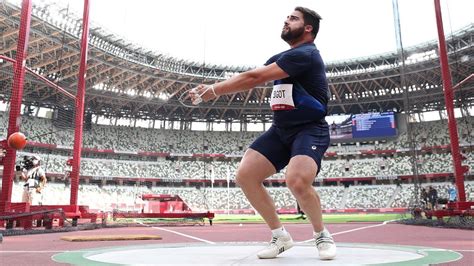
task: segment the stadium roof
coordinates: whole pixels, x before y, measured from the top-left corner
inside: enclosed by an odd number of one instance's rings
[[[113,117],[129,117],[166,120],[213,120],[268,121],[272,118],[268,104],[272,84],[265,84],[247,92],[223,96],[211,102],[195,108],[184,107],[176,100],[182,93],[200,83],[213,83],[248,69],[248,67],[205,65],[148,51],[133,45],[92,25],[90,39],[86,95],[86,112]],[[329,114],[359,113],[373,111],[392,111],[401,112],[407,109],[414,112],[444,109],[444,98],[439,63],[437,42],[430,42],[404,49],[405,59],[403,69],[399,53],[395,52],[327,64],[327,71],[332,97],[329,106]],[[81,19],[67,15],[63,10],[55,10],[56,6],[34,6],[31,24],[27,66],[75,95],[76,91],[80,49]],[[453,83],[457,83],[473,73],[474,65],[474,24],[470,24],[447,38]],[[20,12],[19,8],[3,1],[0,7],[0,54],[15,58]],[[57,90],[28,75],[23,102],[27,104],[52,107],[71,104]],[[12,63],[0,62],[0,98],[8,101],[11,87]],[[457,90],[457,104],[473,105],[474,83],[472,79]],[[408,90],[408,98],[404,92],[402,82]],[[400,76],[402,70],[406,75]]]

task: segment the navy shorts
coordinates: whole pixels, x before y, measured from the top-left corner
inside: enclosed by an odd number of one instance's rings
[[[276,170],[278,172],[284,168],[289,162],[291,158],[297,155],[307,155],[314,159],[318,167],[318,174],[321,168],[321,162],[325,152],[330,144],[329,128],[326,122],[323,124],[309,124],[301,126],[289,128],[280,128],[273,125],[249,146],[263,155],[272,163]]]

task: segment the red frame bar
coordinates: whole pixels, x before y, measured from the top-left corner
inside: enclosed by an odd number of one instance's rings
[[[459,88],[461,86],[466,82],[474,77],[474,74],[471,74],[453,87],[453,90],[455,90]]]
[[[82,148],[84,104],[85,94],[85,80],[87,69],[88,38],[89,34],[89,0],[84,0],[83,21],[83,25],[81,43],[81,55],[80,68],[78,76],[78,86],[76,98],[75,113],[76,111],[75,128],[75,136],[74,140],[73,153],[71,177],[71,184],[70,205],[77,205],[78,199],[78,194],[79,178],[81,155]]]
[[[454,165],[454,175],[455,177],[458,195],[458,201],[465,202],[466,198],[464,184],[464,175],[461,164],[461,157],[459,149],[459,142],[458,138],[457,125],[454,114],[454,107],[453,103],[454,99],[453,94],[452,81],[450,72],[444,33],[442,17],[440,4],[440,0],[434,0],[439,44],[439,54],[444,92],[446,108],[448,115],[448,125],[451,142],[450,141],[451,149],[451,153]]]
[[[32,5],[31,0],[23,0],[22,4],[20,24],[20,28],[18,36],[18,41],[16,53],[16,62],[20,62],[14,65],[14,75],[11,95],[8,132],[7,136],[19,131],[20,127],[20,116],[23,93],[23,86],[27,53],[30,28]],[[10,211],[14,172],[16,156],[16,150],[8,147],[8,144],[6,148],[6,153],[4,161],[4,165],[2,181],[2,192],[0,198],[0,213]]]
[[[25,66],[26,71],[27,71],[32,74],[36,77],[40,79],[52,87],[56,89],[67,96],[73,99],[74,99],[77,97],[67,91],[61,87],[50,81],[44,77],[38,74],[29,68]],[[17,61],[13,59],[2,55],[0,55],[0,59],[2,59],[13,63],[14,65],[16,62]]]

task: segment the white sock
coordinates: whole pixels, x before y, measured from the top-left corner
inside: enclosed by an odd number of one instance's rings
[[[324,228],[321,232],[313,232],[313,236],[316,238],[319,237],[322,232],[327,231],[329,233],[325,227]]]
[[[285,229],[284,227],[279,227],[281,228],[278,228],[270,231],[272,231],[272,236],[275,237],[280,237],[288,235],[288,233]]]

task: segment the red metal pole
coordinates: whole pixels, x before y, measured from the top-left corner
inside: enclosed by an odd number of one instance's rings
[[[25,66],[25,70],[34,76],[46,83],[50,86],[54,88],[67,96],[73,99],[75,99],[75,96],[67,91],[61,87],[50,81],[46,78],[38,74],[31,69]],[[11,62],[16,65],[16,61],[6,56],[0,55],[0,59]]]
[[[444,33],[441,10],[440,4],[440,0],[434,0],[439,42],[439,54],[443,84],[446,108],[448,116],[448,125],[450,138],[451,152],[454,164],[454,175],[455,177],[458,195],[458,201],[465,202],[466,200],[464,184],[464,174],[462,170],[458,136],[457,125],[454,114],[454,106],[453,101],[454,101],[451,76],[450,72]]]
[[[76,114],[75,119],[75,136],[74,140],[73,153],[71,177],[71,186],[70,205],[77,205],[78,199],[78,195],[79,177],[82,146],[83,120],[84,109],[85,89],[85,85],[87,66],[88,41],[89,31],[89,0],[84,0],[83,21],[83,25],[81,44],[81,58],[78,79],[78,86],[75,105],[75,110]]]
[[[22,4],[20,24],[16,54],[16,63],[14,65],[14,74],[10,102],[9,123],[7,137],[19,130],[21,121],[20,116],[23,93],[23,86],[27,53],[30,27],[32,5],[31,0],[23,0]],[[2,191],[0,201],[0,213],[10,211],[12,191],[16,154],[16,150],[11,148],[7,147],[4,161],[4,165],[2,181]]]

